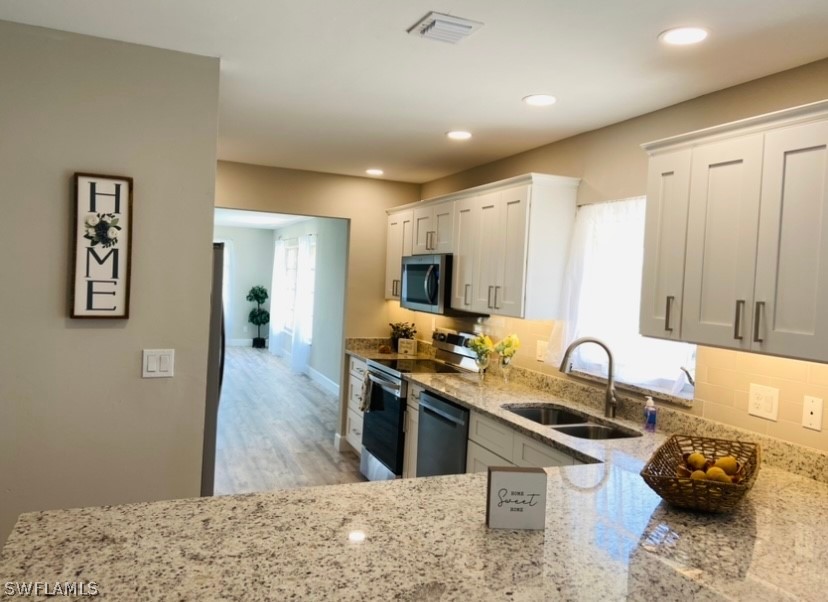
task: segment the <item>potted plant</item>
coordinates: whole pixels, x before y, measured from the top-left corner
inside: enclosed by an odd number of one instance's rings
[[[417,332],[414,323],[398,322],[396,323],[388,323],[391,327],[391,332],[392,348],[393,352],[396,352],[398,348],[398,341],[401,339],[414,339],[414,336]]]
[[[249,314],[249,322],[257,326],[257,337],[253,339],[253,348],[265,348],[265,339],[261,337],[261,326],[266,325],[269,321],[269,312],[260,306],[268,299],[267,290],[262,286],[253,286],[250,290],[246,298],[248,301],[252,301],[256,303],[257,307],[251,310]]]

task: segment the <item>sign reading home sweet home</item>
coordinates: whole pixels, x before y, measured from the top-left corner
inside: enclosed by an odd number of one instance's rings
[[[545,513],[546,505],[547,476],[543,468],[525,467],[489,467],[488,472],[487,500],[487,525],[491,528],[514,529],[544,529],[546,520]]]
[[[132,196],[133,178],[126,177],[76,173],[74,177],[75,189],[74,250],[75,254],[73,290],[71,305],[71,318],[127,318],[129,314]]]

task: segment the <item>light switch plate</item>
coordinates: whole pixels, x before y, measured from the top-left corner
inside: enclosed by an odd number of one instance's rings
[[[545,362],[548,350],[549,341],[542,340],[538,340],[536,346],[536,360],[539,362]]]
[[[805,396],[804,398],[802,424],[806,428],[818,431],[822,430],[823,399],[811,396]]]
[[[144,349],[142,356],[142,378],[168,378],[174,376],[174,349]]]
[[[778,419],[778,400],[779,390],[776,388],[751,383],[749,390],[749,399],[748,410],[749,414],[775,421]]]

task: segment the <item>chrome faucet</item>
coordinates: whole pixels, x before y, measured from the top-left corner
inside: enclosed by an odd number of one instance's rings
[[[606,351],[608,358],[608,374],[607,387],[605,397],[605,416],[609,418],[616,418],[617,400],[615,394],[613,357],[611,352],[607,345],[598,339],[590,337],[584,337],[575,340],[568,346],[564,354],[559,370],[564,374],[569,374],[571,370],[570,359],[571,353],[579,346],[584,343],[594,343],[600,346]]]

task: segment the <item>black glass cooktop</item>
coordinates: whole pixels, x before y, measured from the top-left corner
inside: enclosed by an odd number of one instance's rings
[[[401,374],[418,373],[459,373],[463,371],[446,364],[432,360],[422,359],[371,359],[371,363],[379,364],[388,368]]]

